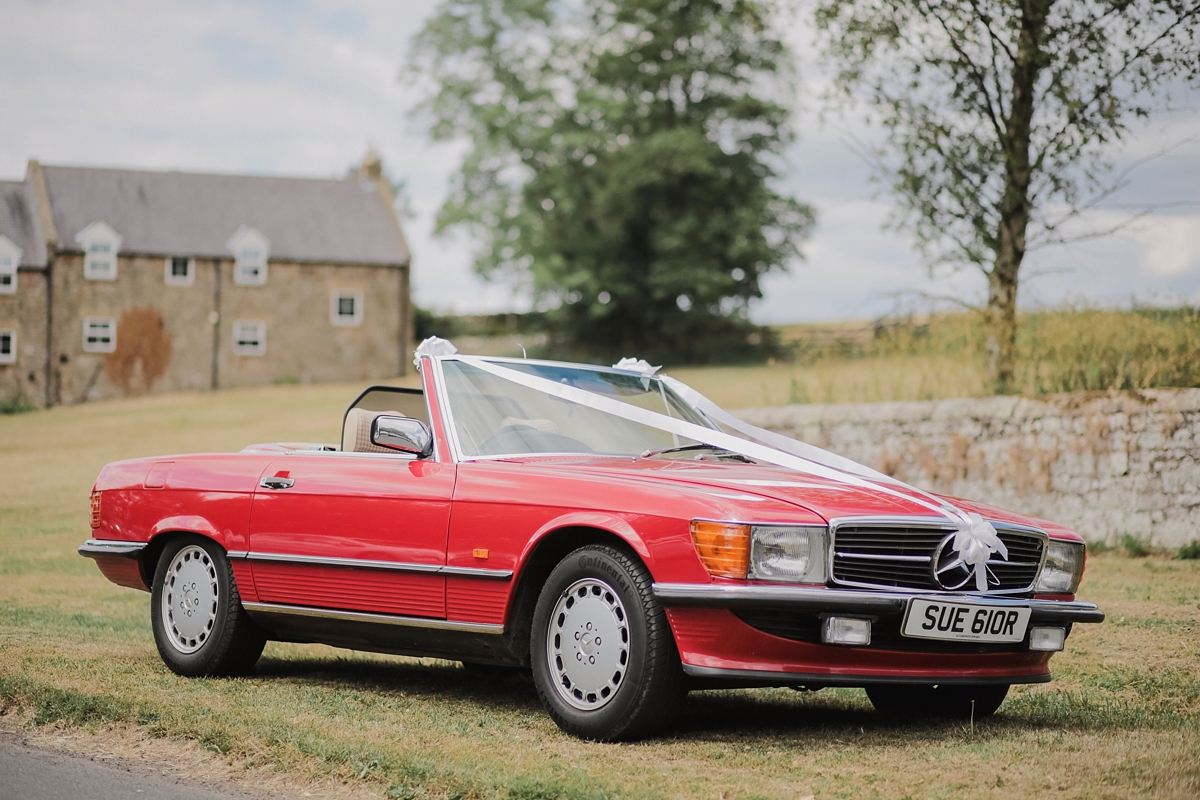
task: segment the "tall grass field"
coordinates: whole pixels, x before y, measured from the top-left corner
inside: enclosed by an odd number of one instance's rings
[[[379,656],[314,646],[271,644],[251,676],[235,680],[179,678],[162,665],[151,637],[148,594],[109,584],[75,549],[88,537],[88,493],[97,471],[109,460],[153,454],[236,449],[254,441],[336,441],[342,411],[359,387],[345,385],[264,389],[152,397],[0,416],[0,724],[50,741],[86,737],[109,751],[166,752],[182,762],[218,764],[253,789],[269,786],[327,797],[478,798],[525,800],[624,798],[947,798],[1197,798],[1200,783],[1200,561],[1110,552],[1091,558],[1080,594],[1109,612],[1103,625],[1078,627],[1053,663],[1054,684],[1015,688],[996,717],[969,724],[896,722],[878,716],[857,689],[801,694],[784,689],[694,693],[676,730],[653,741],[619,745],[587,743],[562,735],[541,709],[529,679],[480,676],[455,663]],[[820,399],[820,383],[804,384],[812,400]]]
[[[807,403],[871,402],[976,397],[988,394],[984,335],[980,316],[972,312],[869,322],[787,326],[777,330],[786,356],[768,365],[668,369],[671,373],[727,407],[752,407]],[[1124,390],[1200,386],[1200,309],[1185,307],[1170,309],[1147,308],[1124,311],[1072,308],[1023,313],[1019,319],[1017,387],[1020,394],[1033,396],[1065,392]]]

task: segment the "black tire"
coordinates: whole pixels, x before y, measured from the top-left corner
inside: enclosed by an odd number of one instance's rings
[[[554,568],[542,589],[534,611],[531,635],[531,658],[534,683],[549,714],[563,731],[584,739],[600,741],[632,740],[649,736],[670,726],[684,703],[686,688],[679,657],[665,612],[653,596],[651,574],[634,554],[616,546],[594,545],[574,550]],[[590,671],[574,685],[566,669]],[[579,665],[563,664],[568,652],[574,653]],[[584,658],[601,659],[587,667]],[[599,633],[611,634],[606,646]],[[600,684],[583,685],[594,678],[604,682]],[[614,670],[609,677],[605,665]]]
[[[1009,688],[1008,684],[946,684],[934,686],[927,685],[881,684],[866,687],[866,693],[874,706],[880,713],[897,716],[955,719],[982,718],[990,716],[996,712],[1006,697]]]
[[[162,660],[174,672],[185,677],[236,676],[248,673],[260,657],[266,642],[265,633],[252,620],[242,606],[232,571],[223,549],[213,541],[197,535],[183,535],[167,543],[159,559],[153,580],[151,613],[154,636]],[[181,575],[190,586],[186,592],[181,591]]]

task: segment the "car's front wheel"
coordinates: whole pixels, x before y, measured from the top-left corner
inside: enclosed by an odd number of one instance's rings
[[[955,719],[982,718],[994,714],[1003,702],[1009,689],[1008,684],[945,684],[933,686],[927,685],[881,684],[867,687],[866,692],[874,707],[881,713],[899,716],[936,717]]]
[[[650,574],[638,558],[622,548],[596,544],[576,550],[563,559],[551,573],[542,590],[534,612],[531,641],[531,657],[534,680],[543,703],[561,729],[582,738],[603,741],[643,738],[670,725],[681,707],[686,693],[680,662],[666,615],[652,594]]]
[[[157,648],[165,664],[175,673],[189,677],[242,675],[248,672],[260,657],[266,641],[265,635],[243,609],[231,568],[222,548],[209,539],[194,535],[177,537],[167,544],[159,559],[152,588],[152,625]]]

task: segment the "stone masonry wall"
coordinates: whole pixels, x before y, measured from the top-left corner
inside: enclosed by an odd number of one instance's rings
[[[1126,533],[1158,546],[1177,547],[1200,538],[1200,388],[1126,393],[1058,395],[1043,400],[1003,397],[917,402],[793,406],[739,411],[739,415],[751,423],[813,443],[921,487],[1004,507],[1070,525],[1088,540],[1112,543]]]

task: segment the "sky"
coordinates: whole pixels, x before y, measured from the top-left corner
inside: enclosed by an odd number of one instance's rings
[[[457,143],[432,144],[410,113],[420,89],[398,75],[410,42],[438,0],[204,0],[110,0],[98,2],[0,0],[0,179],[21,179],[30,158],[56,164],[339,178],[371,148],[380,154],[389,173],[406,181],[415,218],[404,221],[413,256],[413,285],[415,302],[439,312],[478,313],[527,309],[531,300],[518,286],[481,280],[472,270],[472,243],[461,236],[434,237],[433,222],[462,149]],[[798,55],[802,84],[797,101],[797,142],[788,150],[780,189],[817,209],[818,225],[801,261],[764,280],[764,298],[752,306],[752,317],[761,324],[872,318],[912,304],[915,292],[979,301],[985,285],[977,271],[930,278],[904,235],[884,229],[892,207],[848,142],[872,135],[851,119],[822,121],[813,94],[823,79],[811,49],[811,33],[801,24],[788,35]],[[1106,306],[1135,302],[1200,303],[1200,92],[1193,92],[1140,127],[1112,157],[1122,166],[1170,150],[1142,165],[1089,222],[1099,228],[1124,220],[1132,208],[1154,203],[1156,211],[1114,237],[1032,252],[1025,262],[1020,301],[1026,307],[1067,302]]]

